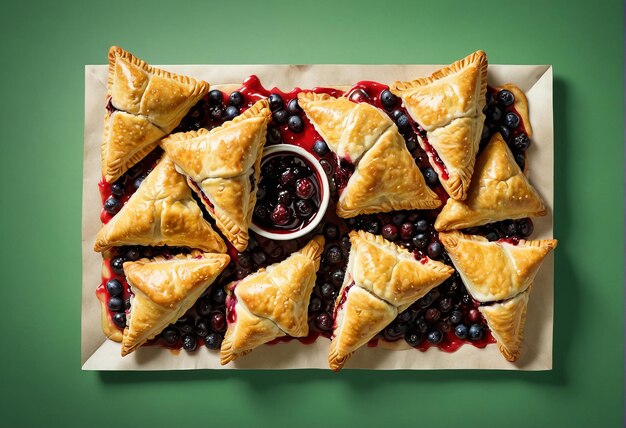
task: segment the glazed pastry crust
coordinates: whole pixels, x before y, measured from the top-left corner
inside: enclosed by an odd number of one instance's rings
[[[557,240],[522,240],[516,245],[503,241],[490,242],[484,237],[472,235],[466,235],[460,232],[440,232],[439,237],[472,297],[480,302],[491,302],[509,299],[523,292],[530,286],[544,259],[557,245]]]
[[[537,192],[531,185],[515,161],[512,154],[500,134],[496,133],[479,156],[474,174],[475,176],[469,189],[467,198],[463,202],[449,199],[436,220],[435,227],[437,231],[468,228],[496,222],[507,219],[516,219],[544,215],[548,212],[542,200]]]
[[[151,66],[115,45],[109,51],[108,99],[116,110],[105,115],[105,126],[102,148],[102,173],[106,181],[110,183],[114,181],[156,147],[159,140],[173,130],[187,113],[209,90],[209,84],[192,78],[171,73]]]
[[[171,135],[161,141],[161,145],[175,163],[178,171],[187,177],[189,185],[201,198],[210,215],[215,219],[217,226],[239,252],[246,249],[249,237],[248,230],[256,200],[257,185],[260,177],[260,166],[267,128],[271,115],[267,100],[261,100],[236,118],[211,131],[204,129]]]
[[[454,270],[442,263],[428,259],[416,260],[411,253],[379,236],[362,231],[352,231],[350,235],[351,247],[345,278],[335,304],[335,324],[329,356],[329,365],[334,372],[340,370],[352,353],[369,341],[393,320],[402,311],[451,276]]]
[[[97,234],[94,249],[98,253],[114,246],[133,245],[168,246],[182,246],[201,249],[205,251],[222,253],[226,251],[226,245],[203,217],[201,209],[193,198],[184,177],[177,173],[174,164],[165,155],[123,207]]]
[[[215,280],[231,259],[227,254],[202,253],[197,250],[188,255],[179,255],[169,259],[162,257],[152,259],[141,259],[135,262],[124,262],[124,271],[134,296],[131,301],[131,306],[127,326],[124,330],[122,344],[122,356],[128,355],[140,346],[160,333],[165,327],[174,322],[190,309],[197,300]]]
[[[396,126],[385,112],[367,103],[355,103],[345,98],[335,98],[327,94],[318,94],[310,92],[303,92],[298,95],[299,103],[319,134],[323,137],[332,151],[341,159],[355,164],[355,170],[342,193],[337,204],[338,217],[347,218],[363,214],[409,209],[433,209],[439,207],[441,203],[436,194],[427,187],[424,179]]]
[[[308,304],[314,286],[324,247],[324,238],[318,235],[299,251],[294,253],[284,261],[269,266],[237,282],[232,283],[227,287],[228,299],[236,299],[235,307],[234,322],[229,322],[227,330],[221,349],[221,364],[224,365],[247,353],[258,346],[286,334],[295,337],[305,337],[308,333]]]
[[[530,288],[524,292],[509,300],[491,305],[478,307],[486,321],[493,335],[496,340],[500,351],[507,361],[514,362],[518,359],[523,343],[527,309]]]
[[[389,89],[402,99],[404,105],[412,119],[425,129],[430,143],[446,166],[448,177],[446,180],[439,167],[429,154],[429,159],[433,167],[440,177],[441,183],[452,199],[463,200],[466,196],[466,191],[471,181],[476,153],[477,153],[484,120],[483,109],[486,101],[487,79],[487,55],[482,51],[477,51],[467,57],[437,71],[430,76],[409,82],[395,82]],[[424,149],[426,145],[422,138],[418,138]]]

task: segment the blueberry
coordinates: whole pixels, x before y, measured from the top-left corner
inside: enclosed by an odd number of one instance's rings
[[[347,252],[350,250],[351,246],[350,238],[349,235],[344,235],[341,239],[341,240],[340,244],[343,250]]]
[[[451,310],[453,303],[452,298],[448,297],[445,297],[439,300],[439,308],[441,312],[445,313]]]
[[[260,248],[256,248],[258,249],[253,250],[251,254],[252,259],[256,265],[263,265],[267,262],[267,258],[266,253]]]
[[[275,123],[279,124],[283,124],[286,123],[289,117],[289,113],[285,109],[281,109],[275,111],[272,116]]]
[[[332,273],[331,278],[331,280],[332,284],[336,287],[340,287],[343,283],[345,275],[345,272],[342,270],[336,270]]]
[[[456,280],[452,279],[447,282],[446,294],[453,295],[458,293],[460,289],[460,285],[459,284]]]
[[[333,321],[332,317],[329,313],[325,312],[321,312],[323,313],[318,314],[315,320],[316,327],[320,330],[325,331],[329,331],[332,329],[333,325]]]
[[[472,302],[472,297],[468,294],[464,294],[461,300],[462,304],[467,305],[471,304]]]
[[[403,240],[407,240],[411,239],[415,231],[415,229],[413,223],[407,222],[406,222],[401,225],[400,230],[400,236]]]
[[[110,189],[112,194],[117,197],[119,197],[123,196],[125,192],[125,188],[121,183],[117,182],[112,184]]]
[[[391,111],[391,116],[395,122],[396,121],[398,120],[400,116],[404,115],[403,111],[399,109],[398,109]]]
[[[196,311],[200,316],[204,317],[209,315],[213,310],[213,306],[211,303],[210,299],[207,297],[203,297],[197,301],[195,305]]]
[[[321,286],[320,291],[321,297],[326,300],[330,300],[334,299],[335,295],[335,289],[332,284],[328,283],[325,283]]]
[[[255,217],[259,219],[260,220],[266,220],[269,218],[270,214],[270,210],[264,205],[257,205],[255,208],[254,213]]]
[[[113,272],[117,274],[122,275],[124,274],[123,266],[124,262],[125,261],[123,257],[119,256],[118,256],[111,259],[110,265]]]
[[[514,103],[515,99],[514,95],[511,91],[504,89],[500,91],[499,91],[497,95],[498,100],[505,106],[508,106]]]
[[[293,115],[297,115],[301,113],[302,111],[301,107],[299,105],[298,100],[299,99],[295,98],[291,100],[290,100],[287,106],[287,110]]]
[[[110,198],[107,198],[104,204],[104,210],[108,213],[112,215],[114,215],[118,213],[122,207],[122,203],[116,198],[112,196],[108,197]]]
[[[399,130],[403,133],[408,131],[411,130],[411,127],[409,119],[405,114],[402,114],[401,116],[397,118],[396,123]]]
[[[380,98],[382,104],[385,109],[389,111],[393,109],[397,103],[397,97],[391,91],[387,90],[383,90],[381,93]]]
[[[500,229],[505,236],[512,236],[516,234],[517,232],[517,225],[515,221],[509,220],[504,220],[506,221],[502,221],[499,225]]]
[[[414,135],[410,135],[406,140],[406,146],[409,152],[411,152],[415,151],[418,146],[417,138]]]
[[[484,331],[483,327],[479,324],[472,324],[469,328],[469,330],[468,335],[470,340],[474,341],[482,339],[484,332]]]
[[[422,337],[420,333],[418,332],[407,332],[404,338],[407,343],[412,347],[416,347],[420,345],[422,341]]]
[[[326,238],[330,240],[335,240],[338,238],[339,234],[339,228],[335,225],[331,223],[327,223],[324,227],[323,229],[323,233]]]
[[[502,119],[503,113],[502,109],[498,106],[496,105],[492,105],[488,107],[486,114],[488,120],[492,123],[496,123],[500,121]]]
[[[304,123],[300,116],[294,115],[293,115],[288,118],[288,127],[292,132],[297,133],[301,133],[304,129]]]
[[[437,260],[441,258],[444,249],[442,244],[438,241],[434,241],[429,244],[427,251],[428,257],[432,259]]]
[[[240,92],[236,91],[230,94],[229,98],[229,102],[230,106],[240,107],[243,105],[244,101],[244,97]]]
[[[422,308],[427,308],[432,303],[433,299],[433,298],[432,294],[428,293],[420,299],[418,301],[418,305]]]
[[[525,165],[525,161],[526,161],[524,152],[515,151],[513,154],[516,162],[522,171],[524,170]]]
[[[313,147],[313,151],[320,157],[324,156],[328,153],[329,149],[326,143],[322,140],[318,140],[314,143]]]
[[[399,323],[395,322],[385,328],[383,332],[383,336],[386,341],[395,341],[399,339],[405,335],[409,328],[409,325],[406,323]]]
[[[113,297],[121,295],[123,291],[123,286],[119,280],[115,279],[111,279],[107,281],[106,286],[107,291],[111,297]]]
[[[326,261],[330,264],[336,264],[341,263],[341,262],[343,258],[343,252],[342,252],[340,247],[335,245],[333,245],[328,248],[326,252]]]
[[[428,245],[428,238],[426,234],[424,233],[419,233],[412,237],[412,243],[416,250],[422,251],[426,249]]]
[[[392,219],[392,223],[399,226],[400,225],[405,222],[407,218],[407,214],[404,212],[400,211],[393,214]]]
[[[455,326],[454,332],[457,338],[462,339],[466,339],[468,335],[468,328],[466,324],[459,324]]]
[[[282,142],[282,138],[280,132],[276,127],[270,126],[267,129],[267,142],[271,145],[278,144]]]
[[[293,170],[293,169],[289,168],[282,172],[280,176],[279,181],[282,186],[287,187],[292,186],[295,181],[297,177],[297,176]]]
[[[213,332],[208,334],[205,338],[205,345],[208,349],[212,350],[216,350],[220,349],[222,341],[223,340],[221,335],[217,333]]]
[[[507,112],[504,119],[504,124],[509,127],[509,128],[514,129],[518,127],[520,123],[520,119],[518,115],[516,113],[512,112]]]
[[[139,188],[145,179],[147,177],[143,176],[140,176],[135,179],[133,183],[133,187],[136,191]]]
[[[382,229],[382,235],[384,239],[391,241],[395,241],[398,237],[398,229],[395,225],[391,224],[386,224]]]
[[[499,240],[500,238],[499,234],[495,231],[493,230],[489,232],[488,232],[485,237],[491,242]]]
[[[138,260],[141,256],[141,254],[140,250],[136,247],[129,247],[125,252],[125,260],[130,261],[134,261]]]
[[[197,348],[197,341],[195,336],[190,334],[183,336],[182,347],[187,351],[195,351]]]
[[[245,269],[243,268],[239,267],[235,269],[235,278],[238,280],[242,279],[250,275],[251,271],[250,269]]]
[[[373,220],[368,221],[366,225],[365,226],[365,230],[370,233],[375,234],[376,234],[380,233],[381,225],[380,221],[376,219],[371,219]]]
[[[114,312],[119,312],[123,310],[124,310],[125,306],[124,299],[118,296],[114,296],[109,298],[108,306],[109,310],[113,311]]]
[[[452,324],[449,318],[447,317],[440,322],[438,324],[439,329],[444,332],[448,332],[451,330],[452,326]]]
[[[423,334],[427,332],[428,330],[428,324],[424,317],[422,316],[421,316],[416,319],[415,324],[417,331]]]
[[[407,310],[406,310],[402,312],[397,316],[396,321],[403,323],[409,322],[411,319],[411,311]]]
[[[437,174],[433,168],[429,167],[427,167],[422,171],[425,181],[427,185],[432,187],[436,186],[439,182],[439,179]]]
[[[461,311],[455,310],[451,313],[450,317],[450,321],[454,324],[459,324],[463,319],[463,315]]]
[[[126,314],[123,312],[118,312],[120,313],[115,313],[112,318],[112,320],[115,326],[121,329],[125,327],[126,325]]]
[[[287,206],[292,204],[293,202],[293,195],[291,191],[287,190],[282,190],[278,192],[277,199],[278,203],[282,204]]]
[[[424,233],[428,231],[430,227],[430,226],[429,222],[425,219],[421,218],[423,219],[418,219],[415,223],[415,231],[419,233]]]
[[[210,319],[211,329],[216,332],[221,332],[225,330],[226,328],[226,318],[224,314],[221,312],[217,311],[212,313]]]
[[[205,337],[209,334],[210,328],[210,322],[203,318],[197,319],[195,331],[197,336],[201,337]]]
[[[223,105],[219,104],[217,105],[211,106],[209,109],[209,113],[212,118],[214,119],[219,120],[223,117],[225,112],[225,108]]]
[[[274,224],[280,226],[284,226],[288,224],[292,219],[292,210],[288,207],[282,204],[277,204],[270,214],[270,218]]]
[[[532,222],[529,218],[526,218],[518,220],[517,225],[517,229],[518,233],[521,237],[525,238],[529,237],[532,233],[534,229],[534,227]]]
[[[301,178],[295,181],[295,192],[297,197],[301,199],[310,199],[315,193],[315,188],[311,180],[307,178]]]
[[[237,258],[237,264],[243,268],[246,269],[251,269],[253,266],[253,261],[249,253],[238,253]]]
[[[435,322],[439,320],[441,316],[441,312],[438,309],[434,308],[430,308],[426,310],[425,317],[426,321],[431,322]]]
[[[268,97],[269,105],[271,110],[274,111],[281,109],[284,107],[284,102],[282,98],[279,94],[273,93]]]
[[[325,159],[321,159],[320,161],[320,165],[321,165],[324,171],[327,175],[331,175],[334,171],[334,167],[333,166],[330,162]]]
[[[510,130],[507,126],[503,125],[499,126],[498,130],[503,139],[507,142],[510,140],[511,131]]]
[[[427,332],[427,339],[431,344],[435,345],[439,344],[442,340],[443,339],[443,335],[441,331],[437,329],[433,329]]]
[[[130,297],[126,299],[125,298],[124,305],[124,309],[126,310],[130,310],[131,306],[131,301]]]
[[[192,319],[186,316],[181,317],[176,323],[176,327],[184,334],[191,334],[195,332],[195,325],[192,320]]]
[[[226,293],[222,287],[213,287],[211,294],[211,297],[213,301],[214,302],[218,305],[222,305],[225,301],[226,297]]]
[[[309,303],[309,309],[308,307],[309,312],[311,312],[316,313],[320,311],[322,307],[322,302],[320,298],[316,296],[312,296]]]
[[[209,106],[210,105],[214,106],[223,103],[223,94],[220,90],[214,89],[216,90],[211,90],[208,95]]]
[[[523,151],[527,150],[530,145],[531,141],[528,136],[524,133],[521,133],[514,137],[512,145],[516,150]]]
[[[165,342],[171,345],[175,344],[178,340],[180,336],[178,330],[173,326],[168,326],[162,331],[161,335]]]
[[[231,120],[235,118],[235,117],[239,115],[239,111],[238,107],[234,106],[230,105],[232,106],[227,107],[225,111],[225,114],[224,119],[227,120]]]
[[[306,218],[312,215],[313,211],[313,207],[311,205],[309,201],[300,199],[295,202],[295,207],[297,214],[300,218]]]

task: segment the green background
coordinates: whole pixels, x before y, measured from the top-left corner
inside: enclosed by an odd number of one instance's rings
[[[141,2],[104,0],[98,2],[26,1],[5,3],[0,13],[1,59],[0,121],[2,140],[0,159],[2,262],[2,349],[0,353],[0,424],[7,426],[147,426],[291,426],[519,426],[616,427],[624,424],[623,157],[623,10],[622,1],[492,1],[488,2],[410,1],[259,1],[179,2],[156,0]],[[107,48],[115,43],[154,63],[449,63],[479,48],[487,51],[491,63],[554,64],[555,81],[555,235],[561,240],[556,255],[554,371],[536,373],[475,371],[384,372],[348,371],[338,374],[316,370],[271,372],[217,371],[146,373],[101,373],[80,371],[81,196],[83,133],[84,64],[105,64]]]

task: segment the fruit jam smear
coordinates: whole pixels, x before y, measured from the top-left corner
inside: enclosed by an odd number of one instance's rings
[[[251,76],[231,95],[214,89],[193,107],[173,132],[183,132],[202,128],[213,129],[234,118],[261,99],[268,98],[273,117],[267,129],[266,145],[291,144],[304,148],[318,160],[329,178],[331,194],[329,207],[319,226],[309,234],[296,240],[272,241],[250,232],[248,248],[240,254],[227,242],[231,263],[184,317],[168,327],[150,343],[174,349],[194,350],[201,346],[219,350],[228,323],[236,320],[234,293],[228,296],[225,287],[272,263],[280,262],[303,246],[315,235],[322,234],[327,240],[308,310],[310,335],[297,339],[303,343],[313,343],[320,335],[330,339],[334,327],[335,301],[343,283],[350,249],[349,230],[363,230],[377,234],[413,252],[417,260],[425,262],[428,258],[452,265],[433,225],[439,210],[423,211],[400,211],[342,219],[336,216],[336,202],[356,167],[349,159],[337,159],[298,105],[297,96],[303,89],[295,88],[288,92],[264,88],[256,76]],[[391,341],[402,340],[421,352],[433,346],[450,353],[466,343],[481,348],[495,341],[477,309],[478,305],[468,293],[460,277],[456,274],[431,291],[403,312],[367,345],[375,347],[380,340]],[[447,196],[439,181],[447,175],[445,167],[428,142],[427,133],[413,121],[386,85],[370,81],[361,81],[345,92],[331,88],[314,88],[309,91],[338,97],[344,95],[354,102],[365,102],[385,111],[396,124],[427,183],[445,203]],[[316,181],[298,162],[278,162],[273,173],[265,169],[269,177],[261,177],[254,220],[270,219],[281,191],[288,191],[279,198],[292,210],[289,214],[290,223],[279,225],[274,222],[265,226],[304,227],[319,205],[317,192]],[[188,248],[130,246],[114,249],[104,254],[103,280],[97,291],[98,298],[106,305],[109,319],[119,329],[124,329],[131,293],[123,274],[122,263],[143,257],[166,256],[190,252]],[[104,224],[115,216],[136,190],[163,152],[158,148],[111,185],[102,181],[99,185],[103,206],[101,218]],[[483,142],[494,132],[506,132],[505,125],[511,130],[508,141],[515,153],[522,153],[529,144],[524,125],[507,113],[515,113],[510,95],[491,88],[488,94]],[[524,219],[474,228],[465,232],[481,234],[491,240],[506,239],[512,241],[532,234],[532,221]],[[297,190],[295,182],[300,179],[310,179],[313,190],[306,184]],[[207,220],[212,221],[205,205],[198,199]],[[282,337],[269,343],[285,342],[294,338]],[[308,200],[309,207],[302,203],[299,210],[295,203]],[[279,214],[275,218],[280,224],[286,220]],[[280,180],[286,174],[284,187]],[[432,159],[438,171],[432,169]]]

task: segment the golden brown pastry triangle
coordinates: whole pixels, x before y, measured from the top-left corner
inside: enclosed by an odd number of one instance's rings
[[[441,203],[436,194],[427,187],[423,177],[396,126],[383,111],[367,103],[355,103],[345,98],[335,98],[327,94],[305,92],[298,95],[299,103],[314,126],[340,160],[352,163],[355,169],[337,203],[337,214],[344,218],[354,217],[361,214],[384,212],[408,209],[433,209],[439,207]]]
[[[122,341],[122,356],[129,354],[147,341],[155,337],[166,327],[177,320],[188,311],[228,264],[230,257],[225,254],[203,253],[195,251],[188,255],[181,255],[170,258],[158,257],[154,259],[141,259],[135,262],[124,262],[124,271],[133,294],[130,311]]]
[[[108,99],[107,112],[105,116],[104,137],[102,145],[102,173],[106,181],[110,183],[114,181],[156,147],[160,139],[172,131],[187,113],[209,90],[209,84],[186,76],[179,75],[155,68],[120,48],[113,46],[109,51]]]
[[[490,242],[484,237],[472,235],[466,235],[460,232],[440,232],[439,237],[471,296],[481,303],[509,299],[523,292],[530,286],[547,254],[556,247],[557,241],[553,239],[547,240],[502,240]]]
[[[511,299],[489,305],[480,306],[479,309],[486,321],[493,335],[496,340],[500,351],[507,361],[514,362],[519,357],[523,341],[530,288]]]
[[[496,133],[479,156],[477,161],[473,179],[468,191],[468,196],[463,202],[449,198],[436,220],[435,225],[436,230],[449,230],[473,227],[508,219],[515,219],[533,216],[541,216],[546,214],[546,208],[541,198],[529,182],[515,161],[512,154],[500,134]]]
[[[442,263],[426,258],[418,260],[409,251],[386,240],[380,236],[361,231],[354,231],[350,233],[351,248],[344,282],[335,304],[335,322],[329,357],[329,367],[335,371],[340,370],[352,353],[370,340],[394,319],[401,312],[451,276],[454,270]]]
[[[412,119],[426,131],[426,137],[417,135],[422,148],[429,154],[430,163],[438,174],[442,185],[451,198],[459,200],[465,199],[474,168],[476,154],[478,150],[484,119],[483,109],[486,102],[487,78],[487,55],[482,51],[477,51],[467,57],[437,71],[429,77],[407,82],[395,82],[389,89],[402,99],[403,104]],[[435,153],[443,163],[443,167],[436,159]]]
[[[178,171],[185,175],[190,186],[201,198],[210,215],[215,219],[217,226],[239,252],[246,249],[249,237],[248,230],[256,200],[257,185],[260,177],[260,163],[265,142],[266,130],[271,114],[267,100],[261,100],[231,121],[211,130],[204,129],[171,135],[161,141],[161,145],[176,165]]]
[[[260,345],[282,336],[305,337],[308,333],[308,306],[311,293],[315,284],[316,275],[324,248],[324,238],[319,236],[312,239],[306,246],[283,261],[269,266],[241,280],[230,284],[227,289],[227,313],[228,327],[221,348],[221,364],[224,365],[248,353]]]
[[[157,246],[185,246],[211,252],[226,252],[226,245],[203,217],[202,211],[194,199],[184,177],[176,172],[174,165],[168,157],[164,156],[123,207],[97,234],[94,247],[95,251],[101,252],[113,246],[134,245]]]

